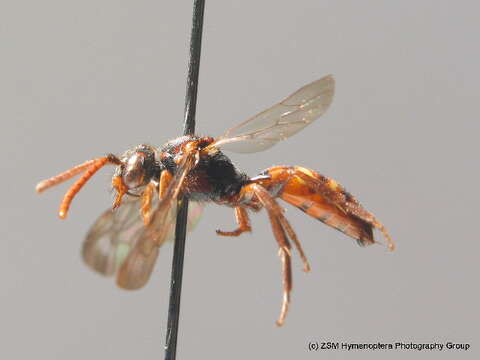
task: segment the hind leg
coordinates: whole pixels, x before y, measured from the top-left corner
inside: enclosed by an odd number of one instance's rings
[[[279,249],[278,254],[281,260],[282,268],[282,275],[283,293],[281,310],[279,317],[276,322],[277,326],[282,326],[288,311],[290,300],[290,293],[292,289],[292,281],[291,258],[290,245],[284,230],[276,217],[270,212],[268,212],[269,217],[274,235],[279,245]]]
[[[304,265],[304,271],[309,272],[311,268],[302,247],[300,242],[290,224],[283,214],[283,208],[275,200],[265,188],[257,184],[252,184],[251,186],[256,195],[259,199],[262,204],[269,212],[273,214],[285,232],[288,236],[293,242],[301,258]]]
[[[294,231],[283,214],[283,210],[268,191],[260,185],[253,183],[245,187],[242,191],[243,195],[252,199],[251,193],[256,198],[267,211],[275,238],[279,247],[279,255],[282,263],[283,285],[283,300],[280,315],[276,323],[279,326],[283,325],[288,309],[290,301],[290,294],[292,287],[291,260],[291,246],[288,240],[289,237],[294,243],[304,264],[304,271],[309,272],[310,266],[299,241]]]
[[[287,233],[284,228],[280,219],[283,215],[280,207],[267,191],[261,186],[257,184],[251,184],[249,190],[250,191],[254,192],[258,199],[267,211],[274,235],[279,247],[278,254],[281,260],[282,267],[283,287],[282,305],[279,317],[276,323],[278,326],[282,326],[288,311],[290,300],[290,293],[292,289],[291,253],[291,246],[288,240]]]
[[[248,214],[245,208],[240,206],[236,206],[235,209],[235,215],[237,223],[239,227],[233,231],[226,231],[216,230],[216,234],[223,236],[233,236],[235,237],[240,235],[245,232],[251,232],[250,220],[249,219]]]

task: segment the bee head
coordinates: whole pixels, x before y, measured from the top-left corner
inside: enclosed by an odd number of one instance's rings
[[[154,147],[142,144],[124,153],[121,158],[121,162],[117,168],[114,177],[120,177],[124,185],[130,190],[134,191],[148,184],[152,179],[156,179],[159,177],[160,169],[160,164],[156,159],[155,155],[156,151]]]

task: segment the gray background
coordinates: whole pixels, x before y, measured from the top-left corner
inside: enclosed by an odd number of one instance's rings
[[[183,359],[210,358],[222,359],[267,358],[287,359],[342,358],[476,358],[479,354],[478,225],[478,151],[480,75],[478,2],[472,1],[207,1],[197,117],[199,134],[214,136],[269,106],[306,83],[332,72],[338,85],[333,106],[327,115],[303,132],[268,151],[249,156],[232,155],[238,166],[252,175],[274,164],[301,164],[340,181],[386,224],[399,246],[393,255],[381,247],[359,248],[353,241],[288,206],[288,215],[302,241],[314,270],[305,275],[296,256],[291,310],[283,329],[273,325],[280,309],[281,281],[277,248],[264,212],[253,217],[254,234],[231,239],[217,237],[213,230],[234,228],[234,213],[229,209],[209,205],[197,230],[188,239],[186,257],[178,358]],[[98,214],[110,205],[109,180],[112,169],[101,171],[78,196],[66,221],[60,221],[55,214],[67,184],[39,196],[33,192],[36,182],[90,158],[110,152],[119,153],[139,143],[161,144],[181,133],[191,15],[191,1],[4,1],[0,2],[1,219],[0,264],[0,358],[5,359],[158,359],[163,357],[172,245],[163,247],[154,276],[145,290],[125,293],[84,266],[78,252],[85,233]],[[307,352],[308,341],[363,342],[470,342],[470,352]]]

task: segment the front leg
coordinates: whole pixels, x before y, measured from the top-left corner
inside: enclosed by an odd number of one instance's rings
[[[152,182],[147,185],[145,189],[141,195],[141,212],[145,225],[149,225],[151,218],[151,206],[154,194],[155,186]],[[161,201],[164,197],[169,185],[172,180],[172,176],[167,170],[163,170],[160,175],[160,178],[158,188],[158,193],[159,201]]]
[[[248,214],[245,208],[240,206],[236,206],[238,207],[235,207],[235,215],[237,223],[239,226],[236,230],[228,232],[217,230],[216,231],[217,234],[223,236],[235,236],[235,237],[240,235],[244,232],[250,232],[251,230],[250,221],[248,215]]]

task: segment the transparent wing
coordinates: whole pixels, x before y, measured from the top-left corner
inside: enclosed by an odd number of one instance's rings
[[[140,214],[140,203],[139,198],[129,197],[125,199],[120,207],[114,211],[107,209],[96,221],[90,229],[83,244],[82,252],[82,256],[86,264],[91,268],[97,272],[107,276],[111,276],[115,274],[121,265],[132,250],[136,246],[145,227],[142,216]],[[190,202],[187,227],[187,231],[192,231],[200,219],[204,204],[196,202]],[[173,240],[174,236],[174,219],[170,219],[165,226],[166,236],[166,240]],[[158,202],[156,196],[151,207],[157,206]]]
[[[175,222],[177,198],[186,176],[193,167],[195,163],[195,158],[194,154],[186,154],[178,165],[176,173],[168,187],[164,197],[159,203],[152,216],[151,223],[140,233],[137,244],[128,255],[120,267],[117,274],[117,285],[122,288],[127,289],[137,289],[145,285],[150,276],[158,254],[158,249],[168,238],[170,230]]]
[[[139,198],[128,197],[119,208],[113,211],[109,208],[97,219],[88,232],[82,248],[82,255],[86,264],[94,270],[104,275],[110,276],[114,274],[127,255],[135,245],[144,226],[139,207],[140,203]]]
[[[334,93],[335,82],[332,75],[328,75],[303,87],[277,104],[229,130],[222,136],[217,139],[211,146],[221,147],[226,150],[242,153],[251,153],[265,150],[271,147],[278,142],[287,138],[295,134],[324,114],[332,102]]]

